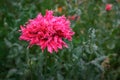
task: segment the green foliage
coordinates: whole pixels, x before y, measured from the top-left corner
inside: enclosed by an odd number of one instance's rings
[[[0,45],[1,43],[0,50],[0,80],[120,80],[120,4],[119,0],[118,1],[118,2],[114,0],[33,0],[1,0],[0,5]],[[68,42],[66,41],[70,48],[61,50],[58,51],[60,52],[51,54],[46,51],[43,54],[38,46],[33,46],[33,47],[29,49],[27,48],[28,44],[28,43],[24,41],[20,41],[19,38],[20,34],[18,30],[20,29],[19,26],[24,24],[28,19],[33,18],[40,12],[44,14],[46,9],[50,9],[55,11],[55,15],[63,15],[63,13],[66,17],[68,16],[77,15],[76,19],[75,20],[71,20],[71,26],[75,32],[72,42]],[[105,5],[110,2],[113,6],[111,11],[105,11]],[[62,10],[62,12],[61,13],[58,9],[59,6]]]

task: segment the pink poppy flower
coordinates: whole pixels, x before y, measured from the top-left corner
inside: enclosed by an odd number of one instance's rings
[[[52,53],[53,51],[58,52],[58,49],[62,49],[64,47],[68,48],[67,44],[62,40],[65,39],[66,39],[70,41],[72,40],[72,35],[73,37],[74,33],[70,27],[70,21],[66,19],[66,17],[65,16],[61,16],[57,17],[58,16],[53,16],[53,11],[49,10],[47,10],[45,15],[43,17],[40,12],[39,14],[38,14],[36,18],[32,19],[29,20],[26,25],[22,26],[21,24],[20,29],[21,35],[19,39],[21,40],[25,40],[29,42],[29,47],[31,47],[33,45],[37,45],[41,47],[42,51],[47,48],[48,52]]]
[[[106,4],[105,10],[108,11],[110,11],[112,8],[112,4]]]

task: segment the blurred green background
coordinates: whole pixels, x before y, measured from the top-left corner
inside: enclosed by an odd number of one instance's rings
[[[0,0],[0,80],[120,80],[120,0]],[[52,10],[56,13],[53,14],[57,16],[65,15],[71,22],[71,27],[75,32],[72,42],[70,42],[66,41],[69,47],[68,49],[59,50],[59,51],[56,55],[56,53],[51,54],[46,51],[42,54],[40,47],[36,46],[31,47],[33,48],[27,49],[28,43],[24,41],[19,40],[20,33],[18,30],[21,28],[18,26],[25,24],[29,19],[34,18],[38,15],[37,14],[41,12],[44,16],[46,10]],[[108,11],[105,10],[105,7],[108,3],[113,5],[112,10]]]

